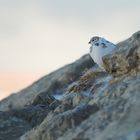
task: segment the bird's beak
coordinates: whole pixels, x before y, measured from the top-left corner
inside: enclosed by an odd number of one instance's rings
[[[90,40],[88,43],[89,44],[91,44]]]

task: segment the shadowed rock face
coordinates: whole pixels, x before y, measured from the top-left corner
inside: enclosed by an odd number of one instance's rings
[[[50,94],[49,96],[45,96],[45,100],[44,99],[42,103],[40,100],[34,100],[36,101],[35,103],[37,104],[32,103],[31,105],[23,107],[22,109],[15,109],[3,112],[0,112],[0,140],[17,140],[22,135],[26,132],[40,124],[48,114],[50,112],[56,108],[60,103],[60,101],[55,100]],[[45,105],[44,102],[45,101],[46,101]],[[49,100],[52,99],[54,100]]]
[[[30,124],[29,126],[28,122],[25,121],[12,115],[10,112],[0,112],[0,140],[16,140],[22,135],[26,132],[31,129]]]
[[[57,90],[64,92],[63,98],[60,101],[51,96],[48,92],[40,92],[32,99],[30,104],[20,108],[0,113],[0,132],[0,140],[5,140],[7,137],[7,135],[12,136],[13,139],[28,140],[96,140],[139,140],[140,138],[140,69],[140,32],[137,32],[128,39],[118,44],[116,50],[110,55],[105,56],[103,59],[106,71],[108,72],[104,72],[94,65],[92,68],[89,68],[85,71],[81,72],[82,74],[75,80],[67,86],[66,90],[63,90],[64,86],[60,86]],[[23,129],[19,129],[19,133],[17,134],[10,128],[13,127],[14,129],[17,122],[17,129],[21,125]],[[4,122],[11,122],[12,120],[12,125],[8,125]],[[18,120],[15,124],[13,117]],[[8,132],[6,129],[1,129],[2,127],[7,128]],[[9,114],[6,118],[4,114]],[[55,92],[56,90],[51,90]],[[9,128],[6,126],[10,126]]]

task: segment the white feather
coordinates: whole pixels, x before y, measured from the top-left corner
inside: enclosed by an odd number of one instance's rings
[[[107,55],[111,53],[112,53],[112,52],[116,46],[112,43],[108,41],[103,38],[99,38],[98,42],[95,42],[99,44],[98,46],[94,44],[96,43],[94,42],[89,43],[91,44],[90,51],[89,53],[92,58],[93,59],[95,63],[97,63],[100,68],[104,69],[103,60],[102,61],[103,56]],[[106,47],[104,47],[103,48],[102,43],[104,43]]]

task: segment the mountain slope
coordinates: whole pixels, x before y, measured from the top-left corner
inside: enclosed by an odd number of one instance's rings
[[[52,95],[49,95],[48,91],[41,92],[35,96],[30,104],[23,107],[18,108],[15,105],[15,108],[0,112],[0,139],[3,140],[73,140],[140,140],[140,110],[139,112],[140,105],[140,31],[134,34],[128,39],[124,41],[117,44],[117,47],[112,54],[108,55],[103,58],[104,65],[106,72],[101,70],[97,66],[92,64],[93,67],[90,67],[85,71],[82,70],[81,75],[72,82],[69,82],[70,77],[68,77],[68,81],[69,85],[65,86],[67,82],[62,80],[62,85],[56,84],[55,88],[50,88],[53,92],[50,91],[50,93],[62,91],[65,94],[61,100],[56,100]],[[68,75],[63,72],[69,73],[67,71],[63,71],[62,67],[60,74],[64,74],[59,76],[55,76],[57,81],[63,77],[62,79],[66,79],[62,75]],[[42,88],[44,87],[43,79],[38,86]],[[19,96],[25,99],[24,94]],[[92,61],[89,62],[89,55],[87,62],[92,63]],[[80,71],[75,68],[76,73]],[[18,99],[17,97],[14,99]]]
[[[43,77],[28,87],[15,94],[13,94],[0,102],[0,109],[1,111],[18,108],[22,108],[23,106],[28,104],[28,106],[39,93],[40,95],[40,92],[46,92],[49,94],[63,94],[64,92],[64,91],[68,85],[79,78],[84,70],[87,68],[87,69],[93,66],[94,64],[89,55],[85,55],[73,63],[65,66]]]

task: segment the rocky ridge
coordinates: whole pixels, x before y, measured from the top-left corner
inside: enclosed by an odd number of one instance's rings
[[[33,83],[33,84],[17,93],[13,94],[0,102],[0,111],[5,111],[13,109],[18,109],[24,107],[25,105],[29,105],[32,104],[33,100],[41,93],[43,92],[47,92],[45,93],[51,95],[63,94],[68,86],[70,84],[77,80],[82,74],[83,70],[91,68],[94,64],[89,55],[85,55],[73,63],[71,64],[69,64],[51,73],[43,77],[37,81]]]
[[[63,92],[63,98],[60,100],[55,99],[52,92],[48,94],[47,90],[34,95],[29,105],[25,103],[18,109],[16,105],[11,109],[6,106],[7,105],[2,106],[2,104],[6,104],[6,102],[1,102],[0,107],[3,111],[0,112],[0,140],[67,140],[129,140],[140,140],[140,110],[139,112],[140,104],[140,57],[140,31],[134,34],[128,39],[118,44],[116,50],[110,55],[105,56],[103,59],[104,65],[107,72],[100,70],[97,66],[93,64],[89,58],[88,58],[87,62],[92,64],[93,67],[88,67],[85,71],[84,67],[80,72],[82,73],[76,79],[69,83],[67,83],[67,87],[63,86],[59,86],[55,87],[53,91],[59,90]],[[76,68],[77,72],[77,74],[80,71]],[[40,89],[40,83],[38,86]],[[6,99],[7,102],[10,99]]]

